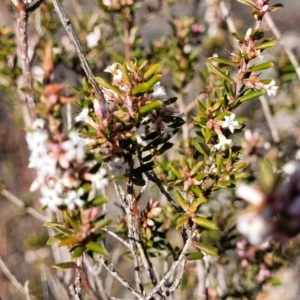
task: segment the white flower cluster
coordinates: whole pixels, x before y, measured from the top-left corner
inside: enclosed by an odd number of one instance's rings
[[[62,140],[58,139],[51,139],[48,131],[45,126],[45,121],[42,119],[37,119],[32,126],[32,131],[27,133],[26,138],[31,154],[29,160],[29,167],[34,168],[37,172],[37,176],[31,186],[30,190],[34,191],[39,188],[41,193],[41,197],[40,201],[42,205],[47,207],[54,211],[60,207],[65,206],[70,210],[82,206],[85,202],[80,198],[85,194],[84,190],[80,187],[81,181],[78,175],[80,168],[84,166],[85,152],[85,141],[79,137],[76,132],[70,132],[68,136]],[[105,185],[109,182],[100,181]],[[99,180],[97,176],[94,176],[95,180]],[[99,187],[99,182],[96,186]]]

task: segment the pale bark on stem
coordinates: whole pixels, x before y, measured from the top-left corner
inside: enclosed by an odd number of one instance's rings
[[[0,256],[0,268],[3,273],[10,281],[14,287],[26,297],[27,295],[28,297],[28,288],[26,288],[26,283],[24,288],[21,283],[19,283],[17,279],[15,277],[10,271]],[[31,295],[30,294],[31,300],[37,300],[37,298],[35,296]]]
[[[48,218],[34,209],[30,207],[26,208],[24,202],[19,199],[14,195],[7,190],[6,189],[2,189],[0,193],[6,198],[12,202],[17,206],[22,209],[25,209],[26,212],[37,219],[43,222],[45,222],[49,219]]]
[[[118,198],[122,205],[126,213],[127,217],[128,234],[129,240],[129,248],[133,257],[134,268],[135,272],[134,271],[136,284],[140,292],[143,294],[145,293],[143,286],[142,279],[142,275],[140,269],[140,265],[137,252],[137,248],[134,231],[134,224],[132,213],[130,208],[129,205],[130,199],[128,202],[127,196],[120,185],[116,182],[114,182],[115,190],[117,194]]]
[[[297,59],[295,55],[292,51],[282,40],[282,36],[276,25],[273,20],[270,14],[271,13],[266,13],[264,17],[264,19],[277,40],[280,44],[286,53],[289,59],[295,69],[297,75],[299,80],[300,80],[300,67]]]
[[[109,265],[101,258],[98,260],[103,263],[103,265],[108,272],[113,276],[125,287],[132,292],[132,294],[136,296],[139,299],[145,299],[143,295],[134,288],[114,269],[113,263]]]
[[[183,261],[186,257],[188,250],[190,247],[191,246],[194,235],[194,233],[190,230],[186,230],[186,232],[188,236],[186,240],[182,250],[178,258],[172,265],[170,269],[164,276],[160,281],[147,296],[145,299],[146,300],[150,300],[154,295],[160,291],[162,286],[164,286],[167,281],[173,274],[176,270],[177,268]]]
[[[31,72],[30,61],[28,53],[28,39],[27,30],[28,14],[26,10],[26,4],[21,1],[19,1],[16,7],[17,9],[17,22],[18,40],[18,44],[22,62],[21,63],[22,69],[22,73],[24,78],[25,86],[28,90],[25,94],[26,94],[26,100],[29,111],[31,117],[31,121],[34,121],[37,117],[36,108],[33,94],[28,91],[32,89],[32,79]]]
[[[69,19],[66,15],[60,1],[56,0],[52,0],[55,10],[58,16],[68,35],[74,46],[82,67],[85,73],[89,80],[89,81],[93,88],[97,99],[98,99],[100,106],[105,106],[106,102],[102,91],[95,79],[94,75],[92,72],[88,62],[86,58],[81,45]]]

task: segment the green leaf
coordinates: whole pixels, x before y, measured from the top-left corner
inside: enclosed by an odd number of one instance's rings
[[[155,100],[143,106],[139,109],[139,113],[143,115],[144,114],[146,114],[158,108],[160,108],[163,104],[164,103],[160,100]]]
[[[75,259],[79,257],[81,257],[85,250],[85,247],[81,246],[75,246],[73,249],[72,258]]]
[[[228,59],[221,58],[215,57],[211,57],[207,59],[210,61],[211,61],[227,65],[232,66],[238,66],[239,64],[239,62],[236,62],[232,60]]]
[[[187,257],[188,260],[198,260],[202,259],[204,255],[203,256],[202,252],[195,252],[191,253],[188,253],[186,257]]]
[[[192,221],[198,225],[205,228],[215,230],[217,229],[216,225],[211,221],[205,218],[201,217],[197,216],[199,217],[192,218]]]
[[[99,83],[100,87],[108,89],[116,93],[117,93],[121,98],[123,94],[121,90],[119,90],[119,88],[115,86],[106,80],[100,77],[95,77],[95,80]]]
[[[150,78],[158,69],[160,65],[161,64],[155,64],[150,67],[149,68],[144,74],[144,79],[146,80]]]
[[[91,199],[91,203],[95,206],[99,206],[107,202],[108,199],[104,196],[103,195],[99,196],[96,196],[92,201]]]
[[[60,263],[53,265],[53,268],[64,269],[77,269],[78,267],[76,263],[72,261],[67,262]]]
[[[173,166],[169,164],[168,165],[171,170],[175,175],[177,178],[181,178],[182,177],[181,173],[178,169]]]
[[[190,215],[188,214],[184,214],[180,216],[177,221],[176,226],[176,230],[182,226],[187,222],[190,217]]]
[[[215,248],[208,245],[197,242],[195,242],[194,240],[193,245],[199,249],[203,252],[212,256],[218,256],[217,250]]]
[[[264,93],[265,95],[265,91],[264,89],[258,90],[254,90],[248,89],[242,96],[238,97],[238,99],[240,102],[244,102],[252,100],[257,98],[263,95]]]
[[[274,64],[271,62],[267,62],[257,65],[255,65],[251,67],[246,71],[250,72],[253,72],[262,71],[269,68],[273,67]]]
[[[208,154],[201,144],[200,144],[195,141],[193,141],[192,144],[197,150],[199,152],[202,154],[203,154],[205,160],[209,159],[208,158]]]
[[[272,39],[267,39],[265,40],[260,44],[255,46],[257,50],[262,50],[275,46],[277,43],[278,42]]]
[[[181,207],[182,207],[184,211],[187,211],[189,207],[189,203],[185,200],[180,191],[176,190],[175,189],[175,194],[178,202]]]
[[[276,4],[270,7],[269,9],[271,12],[275,12],[283,8],[285,6],[283,4],[279,3],[277,4]]]
[[[269,192],[272,190],[275,180],[275,176],[271,162],[266,158],[265,158],[260,161],[259,170],[260,179],[261,183],[265,190]]]
[[[215,66],[210,63],[208,63],[206,64],[209,70],[215,74],[219,76],[225,80],[227,80],[232,84],[236,85],[236,83],[231,77],[227,75],[219,69],[215,67]]]
[[[160,80],[161,76],[160,74],[156,74],[147,81],[142,83],[141,83],[132,89],[131,93],[134,95],[143,94],[149,92],[154,85]]]
[[[239,2],[246,5],[252,5],[250,4],[245,0],[236,0]]]
[[[65,223],[61,222],[45,222],[43,225],[43,226],[51,228],[55,228],[59,226],[60,227],[65,226]]]
[[[86,244],[86,248],[93,251],[94,252],[104,255],[108,255],[108,253],[106,249],[101,245],[95,242],[92,241]]]
[[[274,286],[278,286],[282,284],[281,280],[279,278],[271,277],[273,278],[269,278],[267,281],[267,283],[269,283]]]
[[[190,206],[190,212],[192,212],[192,213],[197,211],[198,207],[202,204],[207,202],[207,199],[203,196],[205,195],[201,195],[193,201]]]
[[[204,113],[205,111],[206,113],[206,107],[202,104],[200,100],[197,100],[197,106],[200,112]]]
[[[95,222],[94,227],[97,230],[107,226],[108,225],[113,221],[111,219],[107,219],[103,218],[105,219],[101,219]]]
[[[59,246],[61,247],[62,246],[73,245],[81,241],[79,240],[82,238],[75,236],[69,236],[71,237],[66,237],[61,239],[60,242]]]
[[[245,40],[243,36],[237,32],[231,32],[231,34],[234,38],[238,40],[243,41]]]
[[[195,165],[194,166],[191,171],[190,174],[192,177],[198,173],[203,166],[204,165],[204,161],[201,161],[199,162]]]
[[[61,239],[65,237],[64,236],[63,234],[57,234],[57,235],[50,237],[47,242],[46,245],[52,245],[56,243],[61,241]]]

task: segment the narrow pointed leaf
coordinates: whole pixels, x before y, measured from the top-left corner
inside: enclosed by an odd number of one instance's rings
[[[210,63],[208,63],[206,64],[209,70],[215,74],[219,76],[225,80],[227,80],[231,83],[236,85],[236,83],[231,77],[227,75],[219,69]]]
[[[215,57],[211,57],[207,59],[210,61],[211,61],[227,65],[232,66],[238,66],[239,64],[239,62],[236,62],[232,60],[228,59],[221,58]]]
[[[77,269],[78,267],[76,263],[72,261],[68,262],[59,263],[54,265],[53,264],[53,268],[62,269]]]
[[[193,245],[203,252],[212,256],[213,256],[217,257],[218,255],[217,250],[215,248],[208,245],[197,242],[193,242]]]
[[[249,72],[253,72],[262,71],[270,68],[273,67],[274,64],[271,62],[267,62],[257,65],[255,65],[249,68],[248,70]]]
[[[187,259],[190,260],[198,260],[202,259],[204,255],[203,254],[202,252],[195,252],[191,253],[188,253],[187,255]]]
[[[106,249],[101,245],[95,242],[92,241],[86,244],[86,248],[93,251],[94,252],[104,255],[108,255],[108,253]]]
[[[190,217],[188,214],[184,214],[178,218],[176,225],[176,230],[185,224]]]
[[[244,93],[245,94],[237,99],[241,102],[244,102],[252,100],[257,98],[263,95],[264,93],[265,95],[265,90],[263,89],[259,90],[248,90]]]
[[[205,228],[215,230],[217,229],[217,226],[211,221],[205,218],[201,217],[194,217],[196,218],[192,218],[192,221],[198,225]]]

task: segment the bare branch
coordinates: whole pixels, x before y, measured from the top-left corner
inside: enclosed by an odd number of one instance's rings
[[[105,106],[106,102],[103,94],[102,91],[96,81],[90,67],[88,62],[84,54],[83,50],[76,34],[70,21],[66,15],[62,6],[59,0],[52,0],[55,10],[70,39],[75,47],[76,51],[81,63],[81,65],[93,88],[96,96],[101,106]]]
[[[136,241],[138,240],[135,231],[134,219],[132,214],[133,212],[132,210],[131,195],[128,194],[126,195],[120,184],[114,181],[114,185],[118,198],[122,205],[127,215],[128,236],[129,238],[129,248],[133,257],[134,266],[136,283],[142,293],[146,293],[144,291],[142,280],[142,277],[140,269],[139,259],[138,258]]]
[[[149,300],[156,294],[172,275],[185,258],[188,250],[192,243],[192,240],[195,234],[190,231],[187,230],[188,237],[180,254],[178,258],[172,265],[170,269],[164,276],[161,280],[147,296],[145,299],[145,300]]]
[[[130,246],[128,242],[127,242],[116,234],[116,233],[106,228],[102,228],[102,230],[106,232],[113,237],[119,241],[128,248],[130,248]]]
[[[287,44],[282,41],[282,36],[276,25],[273,20],[270,13],[266,13],[264,16],[264,19],[268,25],[270,29],[282,47],[285,51],[290,60],[290,61],[294,67],[297,74],[299,81],[300,79],[300,67],[297,59],[295,55],[292,51],[287,45]]]
[[[31,300],[39,300],[34,296],[29,294],[28,289],[27,283],[26,281],[24,288],[18,281],[15,277],[10,271],[0,256],[0,268],[16,289],[22,293],[26,298],[27,300],[30,299],[30,298],[27,297],[30,296]]]
[[[273,139],[275,143],[279,143],[280,141],[279,133],[277,128],[276,123],[272,115],[267,98],[263,95],[259,97],[259,98],[263,111],[265,117],[267,122],[270,129],[271,134]]]
[[[113,264],[107,265],[107,263],[102,259],[104,258],[99,258],[99,261],[104,264],[103,265],[108,272],[113,276],[125,287],[131,291],[133,295],[134,295],[140,299],[145,299],[143,295],[135,289],[119,274],[114,268]]]
[[[19,199],[14,195],[7,190],[6,189],[2,189],[0,193],[6,198],[12,202],[17,206],[22,209],[25,209],[26,212],[42,222],[46,222],[47,221],[47,217],[40,213],[34,209],[30,207],[26,208],[24,202]]]
[[[22,62],[22,71],[25,83],[25,87],[29,90],[33,89],[32,88],[30,61],[28,53],[28,41],[27,30],[28,14],[26,10],[26,4],[21,1],[19,1],[17,5],[17,19],[18,41],[19,51],[20,51]],[[33,94],[27,91],[26,94],[26,99],[32,122],[37,118],[36,109],[34,98]]]

